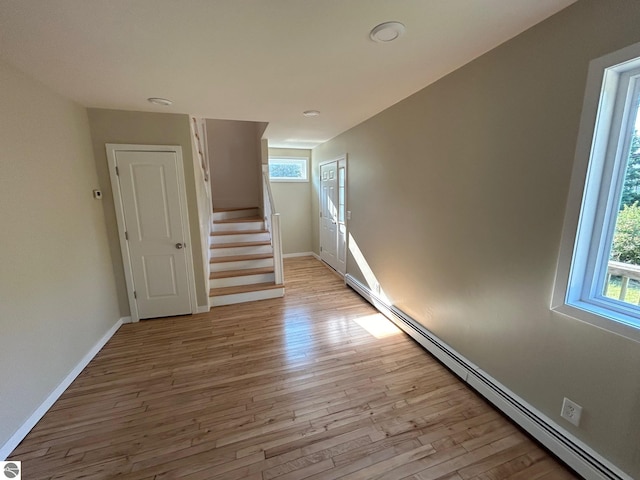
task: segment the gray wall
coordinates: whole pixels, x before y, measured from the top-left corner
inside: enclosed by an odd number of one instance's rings
[[[4,444],[120,318],[101,201],[92,198],[92,190],[99,187],[91,145],[87,115],[84,108],[59,96],[0,61],[0,224],[3,232],[0,253],[0,328],[2,343],[0,350],[0,447]]]
[[[311,182],[271,182],[271,187],[277,210],[281,217],[281,226],[283,249],[283,254],[304,253],[312,251],[311,223],[318,218],[311,215]],[[300,157],[311,158],[311,151],[302,149],[289,149],[269,148],[269,156]]]
[[[109,143],[124,144],[168,145],[180,145],[182,149],[188,209],[196,285],[197,304],[204,307],[208,302],[208,287],[204,281],[202,252],[198,218],[198,209],[194,163],[192,159],[192,140],[188,115],[126,111],[90,108],[88,112],[95,159],[98,175],[103,194],[103,201],[109,244],[113,261],[113,270],[116,279],[120,311],[122,316],[130,315],[116,220],[115,211],[106,155],[105,144]]]
[[[212,201],[215,208],[259,207],[262,203],[261,175],[261,143],[258,136],[264,131],[265,123],[257,122],[206,119],[206,125],[208,150],[212,183]]]
[[[348,228],[391,301],[502,383],[634,477],[640,479],[640,415],[640,344],[553,312],[549,309],[589,61],[640,40],[640,2],[633,0],[582,0],[428,87],[314,150],[313,218],[317,218],[317,163],[349,153],[348,204],[353,216]],[[581,428],[574,427],[558,416],[565,395],[584,407]],[[348,272],[365,281],[352,256],[348,257]],[[318,252],[318,226],[313,222],[314,252]]]

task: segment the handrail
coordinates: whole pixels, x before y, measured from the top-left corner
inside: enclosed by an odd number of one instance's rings
[[[621,284],[621,289],[618,298],[621,301],[625,301],[629,280],[636,280],[640,281],[640,266],[613,261],[608,262],[607,276],[605,284],[605,296],[607,293],[607,289],[612,276],[618,276],[622,277]]]
[[[192,128],[192,132],[194,137],[198,155],[200,159],[200,165],[203,171],[204,179],[205,183],[209,181],[209,171],[207,163],[203,145],[200,136],[200,129],[198,124],[198,120],[194,117],[191,118],[193,123]]]
[[[274,257],[274,269],[275,283],[280,285],[284,283],[282,248],[280,219],[280,215],[276,210],[268,175],[268,165],[263,165],[262,173],[263,185],[263,196],[264,216],[265,226],[270,233]]]

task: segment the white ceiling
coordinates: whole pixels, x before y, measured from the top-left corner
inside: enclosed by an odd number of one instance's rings
[[[309,148],[326,141],[406,97],[574,2],[576,0],[0,0],[0,57],[60,93],[85,106],[131,110],[185,113],[211,118],[270,122],[266,134],[271,146]],[[394,43],[377,44],[367,37],[373,26],[391,19],[405,23],[408,32]],[[151,96],[170,98],[174,103],[169,107],[153,106],[145,100]],[[303,118],[302,110],[317,109],[323,113],[317,118]]]

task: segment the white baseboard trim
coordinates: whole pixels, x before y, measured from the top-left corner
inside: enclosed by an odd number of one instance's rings
[[[346,274],[346,283],[428,351],[469,385],[577,472],[589,480],[633,480],[632,478],[590,447],[581,441],[471,362],[408,315],[377,297],[371,290],[349,274]]]
[[[318,260],[321,261],[321,257],[317,254],[315,252],[311,252],[311,255]]]
[[[205,306],[197,306],[196,309],[195,313],[197,314],[202,313],[208,313],[210,310],[209,304]]]
[[[46,413],[56,401],[101,349],[117,331],[123,323],[131,323],[131,317],[123,317],[116,322],[92,348],[87,353],[78,363],[74,368],[48,396],[44,401],[29,417],[15,433],[0,448],[0,458],[3,462],[26,436],[37,423]],[[128,318],[128,322],[123,321]]]
[[[312,252],[297,252],[299,253],[294,253],[282,254],[283,258],[293,258],[297,257],[314,256],[314,253]]]
[[[120,320],[122,324],[125,324],[132,323],[132,319],[131,316],[125,316],[127,317],[122,317]]]

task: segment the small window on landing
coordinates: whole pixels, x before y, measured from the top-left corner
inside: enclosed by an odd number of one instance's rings
[[[346,208],[345,201],[346,203],[345,192],[346,187],[345,176],[345,167],[340,167],[338,171],[338,222],[341,224],[345,224],[345,218]]]
[[[284,157],[273,157],[269,159],[269,177],[272,182],[308,182],[308,158]]]

